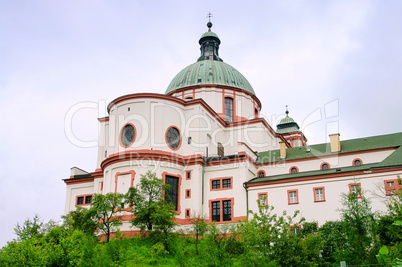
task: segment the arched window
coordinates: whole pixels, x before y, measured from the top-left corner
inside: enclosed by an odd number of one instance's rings
[[[362,165],[362,161],[359,159],[355,159],[353,162],[353,166],[357,166],[355,167],[360,166]]]
[[[260,178],[265,177],[265,172],[261,170],[261,171],[258,172],[258,177]]]
[[[228,123],[232,123],[233,121],[233,98],[227,97],[225,97],[225,121]]]
[[[219,142],[217,144],[217,150],[218,156],[223,157],[224,155],[224,149],[223,145]]]
[[[327,163],[323,163],[321,166],[321,170],[328,170],[329,168],[329,164]]]
[[[290,169],[290,173],[293,174],[299,173],[298,172],[298,171],[297,167],[293,167]]]

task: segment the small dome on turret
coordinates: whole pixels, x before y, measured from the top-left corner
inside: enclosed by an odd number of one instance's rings
[[[280,122],[277,126],[277,130],[276,132],[280,134],[294,132],[299,131],[299,129],[300,129],[298,125],[294,120],[293,118],[292,118],[288,115],[289,113],[288,109],[286,109],[286,117],[280,121]]]

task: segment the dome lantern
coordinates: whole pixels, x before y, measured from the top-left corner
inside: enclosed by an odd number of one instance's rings
[[[203,34],[199,40],[201,55],[196,62],[186,67],[176,75],[170,83],[165,93],[166,94],[170,94],[179,89],[196,86],[210,85],[225,86],[243,90],[252,95],[255,96],[254,90],[246,78],[236,69],[223,61],[219,56],[219,46],[221,42],[217,34],[210,30],[213,25],[210,21],[207,23],[208,31]]]
[[[215,33],[210,30],[213,25],[210,21],[207,23],[208,31],[204,33],[201,37],[199,41],[201,53],[201,55],[198,59],[197,61],[208,60],[212,60],[223,61],[219,56],[219,46],[221,42],[219,38]]]

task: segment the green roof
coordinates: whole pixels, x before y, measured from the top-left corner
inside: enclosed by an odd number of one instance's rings
[[[300,172],[295,174],[285,174],[270,176],[259,178],[257,177],[245,183],[248,184],[294,178],[308,177],[339,173],[348,173],[348,172],[372,170],[382,168],[390,168],[398,166],[402,166],[402,133],[395,133],[386,135],[376,136],[356,139],[341,141],[341,151],[337,152],[340,156],[344,153],[365,151],[367,150],[387,148],[397,148],[394,152],[382,161],[378,163],[368,164],[364,164],[360,166],[355,166],[335,168],[327,170],[320,170],[304,172]],[[291,148],[286,150],[286,160],[280,160],[280,150],[275,150],[263,152],[260,153],[256,163],[259,164],[280,162],[285,162],[289,160],[305,159],[330,155],[335,154],[330,152],[330,144],[327,143],[308,146]]]
[[[360,166],[354,166],[337,168],[333,168],[326,170],[321,170],[302,172],[297,173],[293,174],[284,174],[265,177],[260,177],[262,178],[257,177],[245,183],[250,184],[254,183],[265,182],[280,180],[294,178],[310,177],[324,175],[337,174],[354,172],[359,171],[363,171],[373,169],[375,168],[377,164],[364,164]]]
[[[219,85],[232,87],[244,90],[254,95],[256,95],[252,87],[246,78],[238,71],[230,65],[221,61],[213,60],[201,60],[186,67],[175,76],[169,85],[165,93],[166,94],[178,89],[199,85]]]
[[[377,136],[341,141],[341,150],[338,154],[363,151],[373,149],[387,148],[398,147],[402,145],[402,132],[393,134]],[[335,154],[330,152],[330,143],[321,144],[290,148],[286,149],[286,160],[306,159],[311,158]],[[260,152],[259,156],[256,163],[258,164],[271,163],[280,161],[280,153],[279,149],[264,152]],[[402,158],[400,160],[402,163]]]

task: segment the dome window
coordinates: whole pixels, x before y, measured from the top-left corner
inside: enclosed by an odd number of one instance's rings
[[[227,97],[225,97],[225,102],[224,100],[225,105],[224,109],[225,113],[225,119],[226,123],[232,123],[233,121],[233,98]]]

